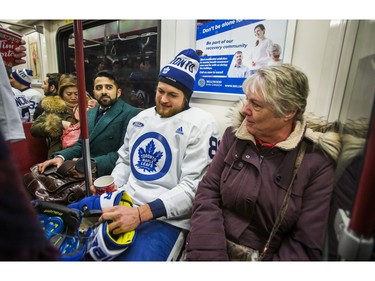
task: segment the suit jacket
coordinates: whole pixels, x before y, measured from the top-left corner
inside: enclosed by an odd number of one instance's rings
[[[95,125],[95,121],[98,111],[98,107],[89,110],[87,114],[89,137],[90,157],[96,159],[97,173],[98,177],[111,174],[118,158],[118,149],[122,146],[129,121],[133,117],[138,114],[141,110],[127,104],[123,100],[119,99],[103,116]],[[61,155],[67,160],[82,157],[82,140],[80,139],[76,145],[57,152],[52,156]]]

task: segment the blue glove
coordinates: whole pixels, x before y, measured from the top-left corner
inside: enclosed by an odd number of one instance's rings
[[[108,226],[108,222],[105,221],[99,225],[99,227],[95,228],[88,243],[88,252],[92,259],[98,261],[102,261],[111,260],[126,250],[133,242],[135,238],[136,234],[135,230],[115,235],[109,232]],[[125,206],[132,207],[132,200],[128,194],[124,191],[120,191],[114,196],[105,196],[101,198],[101,205],[103,208],[115,205]]]
[[[124,190],[118,190],[113,192],[107,193],[100,195],[86,197],[79,201],[68,205],[69,208],[78,209],[76,210],[82,211],[86,210],[86,209],[91,211],[94,210],[101,210],[104,208],[119,205],[119,203],[123,196]],[[131,205],[132,205],[131,197],[127,196],[129,198],[128,200]]]
[[[76,210],[82,211],[86,209],[86,207],[90,210],[102,210],[100,206],[100,196],[99,195],[95,196],[92,196],[86,197],[77,202],[72,203],[66,206],[73,209],[78,209]]]

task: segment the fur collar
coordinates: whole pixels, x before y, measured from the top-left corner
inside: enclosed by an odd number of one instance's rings
[[[304,138],[308,139],[313,142],[315,146],[319,148],[336,161],[337,160],[341,150],[341,145],[340,136],[338,133],[338,127],[336,122],[328,122],[323,119],[318,117],[311,113],[305,113],[303,117],[303,121],[297,121],[294,131],[291,134],[286,140],[279,143],[274,146],[284,150],[291,150],[297,147],[300,141]],[[240,112],[244,104],[244,100],[240,100],[230,109],[227,116],[230,120],[231,127],[237,138],[251,141],[255,143],[255,139],[247,130],[244,122],[245,116]]]
[[[60,114],[65,112],[69,109],[68,108],[64,100],[59,97],[61,96],[48,96],[44,98],[43,98],[41,102],[41,105],[45,112],[47,113],[51,113]]]

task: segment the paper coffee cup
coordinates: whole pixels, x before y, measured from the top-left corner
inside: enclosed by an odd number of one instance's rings
[[[5,66],[9,67],[13,67],[15,63],[15,59],[13,58],[14,50],[15,48],[19,46],[21,41],[22,37],[21,35],[17,33],[0,27],[0,53],[3,59]]]
[[[97,194],[100,195],[107,192],[111,192],[115,191],[115,188],[114,177],[110,176],[104,176],[97,178],[94,182],[94,184],[96,191]]]

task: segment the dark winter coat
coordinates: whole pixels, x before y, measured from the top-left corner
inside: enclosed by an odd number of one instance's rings
[[[35,209],[31,203],[31,199],[25,188],[22,180],[22,176],[17,169],[14,159],[8,146],[3,137],[0,131],[0,226],[0,261],[56,261],[59,257],[59,252],[46,238]],[[5,262],[3,266],[9,266]]]
[[[190,232],[186,242],[187,260],[228,260],[226,239],[246,246],[261,252],[270,234],[292,176],[295,161],[301,142],[305,142],[307,146],[306,152],[294,183],[288,209],[278,231],[272,241],[265,260],[320,260],[325,237],[336,162],[340,149],[339,135],[332,132],[317,132],[322,123],[312,119],[308,121],[297,122],[293,132],[286,140],[277,144],[272,148],[264,147],[258,150],[253,136],[249,134],[243,122],[243,118],[237,108],[234,112],[233,126],[225,131],[217,153],[206,174],[199,185],[193,206]],[[316,130],[308,128],[307,123]]]
[[[36,137],[45,137],[47,141],[48,147],[48,156],[50,157],[53,153],[62,149],[61,138],[63,132],[63,128],[62,121],[77,122],[77,121],[73,119],[73,112],[72,108],[68,107],[64,101],[58,96],[49,96],[42,99],[41,105],[44,111],[41,115],[39,115],[32,125],[30,131],[31,134]]]

